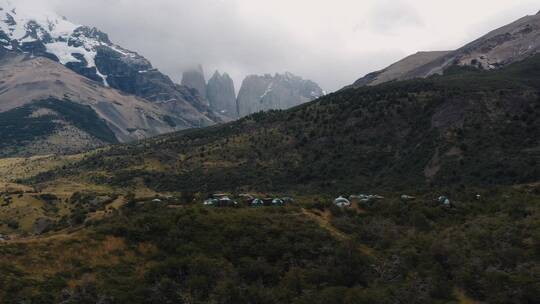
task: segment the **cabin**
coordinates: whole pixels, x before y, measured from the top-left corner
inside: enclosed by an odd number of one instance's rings
[[[222,197],[218,200],[218,206],[221,207],[234,207],[238,205],[239,204],[235,201],[226,196]]]
[[[334,200],[334,204],[339,207],[342,208],[349,207],[351,206],[351,202],[347,199],[342,196],[340,196]]]

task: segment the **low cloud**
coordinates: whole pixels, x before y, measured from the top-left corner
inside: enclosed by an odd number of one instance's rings
[[[401,1],[395,0],[381,0],[376,3],[370,11],[368,21],[368,25],[372,31],[384,34],[391,34],[395,35],[410,27],[421,27],[425,26],[425,22],[414,6],[409,5]]]

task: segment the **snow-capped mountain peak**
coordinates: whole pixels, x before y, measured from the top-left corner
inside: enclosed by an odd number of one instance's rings
[[[138,55],[111,43],[107,35],[97,29],[72,23],[65,18],[53,12],[26,6],[18,8],[9,0],[0,0],[0,46],[10,50],[18,50],[35,55],[44,55],[58,61],[64,65],[77,65],[81,68],[87,70],[84,74],[90,74],[94,80],[99,80],[108,87],[107,75],[102,74],[96,64],[97,48],[105,46],[123,56],[134,58]]]
[[[39,25],[48,34],[53,38],[57,38],[64,37],[72,33],[77,28],[81,26],[73,23],[53,12],[25,6],[24,9],[20,9],[15,6],[11,0],[0,0],[0,18],[2,21],[0,24],[0,28],[11,38],[17,40],[25,39],[29,37],[29,30],[32,31],[34,25]],[[45,34],[44,32],[38,33],[39,34]]]
[[[212,112],[199,96],[193,94],[187,87],[174,83],[169,77],[153,67],[150,61],[136,53],[111,42],[107,34],[95,28],[74,23],[56,13],[42,8],[43,4],[36,2],[29,4],[21,0],[0,0],[0,56],[7,52],[18,53],[23,53],[30,57],[44,57],[60,63],[80,75],[109,87],[119,90],[127,94],[138,96],[158,105],[173,115],[179,115],[188,125],[199,126],[209,125],[222,119]]]

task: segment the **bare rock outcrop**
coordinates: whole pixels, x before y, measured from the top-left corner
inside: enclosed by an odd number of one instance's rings
[[[216,112],[233,119],[238,118],[238,113],[236,103],[236,96],[234,83],[231,77],[226,73],[222,74],[216,71],[213,76],[209,79],[206,90],[211,109]]]
[[[196,92],[201,98],[205,103],[207,105],[208,105],[206,85],[206,82],[203,69],[201,65],[198,65],[196,68],[188,70],[183,73],[182,81],[182,85],[192,89],[196,91]]]
[[[501,68],[513,63],[529,58],[540,52],[540,14],[526,16],[514,22],[492,31],[485,35],[454,51],[422,52],[412,55],[380,71],[370,73],[355,82],[351,87],[358,87],[370,85],[376,85],[390,81],[429,77],[433,75],[441,75],[452,66],[472,67],[484,70],[492,70]]]
[[[275,109],[287,109],[316,99],[324,95],[324,91],[314,81],[305,80],[288,72],[284,74],[275,74],[274,76],[267,74],[263,76],[253,75],[246,77],[243,83],[238,96],[237,103],[239,118],[253,113]]]

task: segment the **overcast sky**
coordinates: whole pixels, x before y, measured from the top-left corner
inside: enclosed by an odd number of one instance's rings
[[[108,33],[113,41],[150,59],[154,65],[177,81],[181,80],[181,73],[188,65],[202,63],[208,78],[215,69],[228,72],[235,78],[237,90],[245,74],[257,74],[289,71],[317,82],[326,90],[333,91],[353,82],[364,74],[382,68],[416,51],[454,49],[482,35],[488,31],[528,14],[535,14],[540,8],[538,1],[518,0],[263,0],[13,0],[17,2],[29,1],[47,5],[76,23],[95,26]]]

